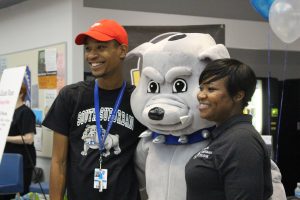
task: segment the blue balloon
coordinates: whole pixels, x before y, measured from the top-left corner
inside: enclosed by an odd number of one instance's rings
[[[257,12],[266,20],[268,21],[269,17],[269,10],[274,0],[250,0],[251,5],[252,5]]]

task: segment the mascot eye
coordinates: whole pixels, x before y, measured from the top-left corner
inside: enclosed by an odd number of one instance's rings
[[[159,93],[160,91],[160,87],[159,83],[156,82],[152,80],[148,83],[147,93]]]
[[[186,92],[187,90],[187,84],[185,80],[183,79],[176,79],[173,84],[172,92],[175,93],[179,93]]]

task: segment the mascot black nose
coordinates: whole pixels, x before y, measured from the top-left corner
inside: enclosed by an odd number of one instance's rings
[[[151,109],[148,114],[149,118],[153,120],[162,120],[164,116],[164,109],[163,109],[159,107],[155,107]]]

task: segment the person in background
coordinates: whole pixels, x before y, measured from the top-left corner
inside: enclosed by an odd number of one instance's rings
[[[85,45],[85,58],[89,65],[95,80],[84,81],[66,86],[60,91],[44,120],[42,124],[54,131],[52,157],[50,175],[50,200],[62,200],[67,188],[67,198],[73,200],[91,199],[112,200],[135,200],[140,199],[136,175],[134,169],[133,156],[138,140],[138,135],[146,129],[134,117],[130,105],[130,97],[134,87],[124,81],[122,71],[122,64],[128,50],[128,39],[126,30],[114,20],[103,19],[94,23],[87,32],[81,33],[75,39],[76,45]]]
[[[32,176],[34,168],[36,164],[36,153],[34,145],[34,136],[36,133],[36,121],[35,116],[32,110],[24,104],[24,102],[27,92],[26,84],[22,84],[19,95],[17,101],[16,106],[11,125],[6,142],[6,147],[5,145],[4,153],[17,153],[23,155],[23,160],[24,190],[21,195],[29,193],[29,187],[31,183]],[[16,196],[13,194],[11,195],[0,195],[0,200],[5,200],[12,199]]]
[[[200,117],[216,123],[216,127],[211,133],[211,140],[207,147],[194,155],[187,164],[185,169],[187,188],[187,200],[238,200],[264,200],[269,198],[273,193],[271,176],[270,159],[266,146],[260,135],[255,129],[252,124],[252,116],[243,114],[244,107],[247,106],[255,90],[256,84],[256,78],[255,74],[251,68],[245,64],[235,59],[220,59],[211,62],[206,66],[199,79],[200,90],[197,96],[199,103],[199,107]]]

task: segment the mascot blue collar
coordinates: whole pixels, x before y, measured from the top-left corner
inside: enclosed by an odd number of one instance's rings
[[[211,127],[202,129],[195,132],[189,135],[181,136],[177,136],[160,134],[156,132],[152,132],[151,136],[153,140],[154,143],[161,143],[169,145],[175,145],[192,144],[203,141],[209,138],[213,129],[216,127],[214,126]]]

